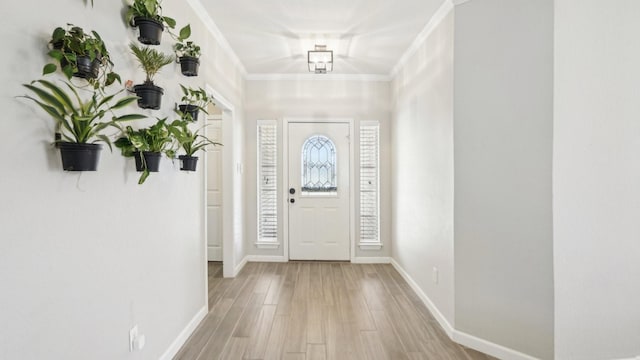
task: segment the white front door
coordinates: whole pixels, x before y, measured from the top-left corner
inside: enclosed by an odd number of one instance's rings
[[[208,147],[206,156],[207,160],[207,261],[222,261],[222,223],[222,151],[222,146]],[[216,142],[222,142],[222,121],[215,119],[208,119],[206,130],[207,137]]]
[[[350,254],[350,166],[349,123],[300,123],[290,122],[288,126],[288,185],[287,189],[289,213],[289,259],[294,260],[350,260]]]

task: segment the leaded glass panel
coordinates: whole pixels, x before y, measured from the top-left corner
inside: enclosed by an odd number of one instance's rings
[[[302,152],[302,192],[333,192],[337,191],[336,160],[336,149],[334,144],[330,139],[325,136],[319,135],[313,135],[307,139],[303,145]]]

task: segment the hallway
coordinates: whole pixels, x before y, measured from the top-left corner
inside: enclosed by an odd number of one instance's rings
[[[174,360],[211,359],[392,359],[494,359],[488,356],[453,343],[443,331],[424,305],[392,265],[359,265],[348,263],[310,262],[268,263],[248,263],[236,278],[222,278],[222,264],[209,262],[209,304],[210,312],[177,355]]]

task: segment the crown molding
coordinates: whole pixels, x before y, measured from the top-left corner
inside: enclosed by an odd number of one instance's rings
[[[187,0],[187,2],[194,11],[196,15],[203,23],[217,42],[219,43],[223,51],[230,57],[233,62],[239,69],[245,79],[248,73],[246,69],[235,52],[232,48],[203,5],[200,0]]]
[[[424,42],[438,26],[447,15],[457,6],[472,0],[445,0],[440,7],[421,31],[416,37],[412,43],[392,69],[389,76],[392,80],[406,63],[418,50]]]
[[[388,75],[374,74],[316,74],[310,73],[306,74],[292,73],[282,73],[280,74],[264,73],[262,74],[247,74],[245,79],[249,81],[351,81],[388,82],[392,79]]]

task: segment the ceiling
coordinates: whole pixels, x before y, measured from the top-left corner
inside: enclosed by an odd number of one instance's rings
[[[334,73],[345,74],[388,75],[399,60],[439,7],[444,0],[326,0],[322,1],[298,0],[201,0],[202,4],[244,66],[249,74],[308,74],[307,61],[307,51],[313,49],[315,44],[324,45],[334,52]]]

